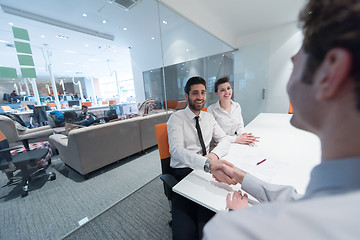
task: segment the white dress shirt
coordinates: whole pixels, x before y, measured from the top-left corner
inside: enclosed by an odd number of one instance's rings
[[[360,157],[334,160],[322,163],[312,170],[308,187],[304,195],[300,195],[291,187],[275,185],[264,182],[247,173],[241,188],[246,191],[263,203],[251,207],[227,213],[223,211],[215,215],[204,228],[204,239],[274,239],[359,239],[360,233],[360,226],[359,222],[360,210],[359,204],[360,200]]]
[[[207,110],[210,114],[212,114],[215,119],[226,134],[232,136],[231,141],[231,142],[235,142],[237,136],[243,133],[244,131],[244,124],[241,112],[241,108],[239,103],[231,101],[231,109],[230,114],[223,108],[220,105],[219,101],[209,106]]]
[[[195,114],[187,107],[183,110],[179,110],[172,114],[167,122],[167,126],[169,145],[169,150],[171,157],[170,166],[174,168],[183,168],[188,167],[194,169],[204,169],[204,165],[207,158],[202,155],[202,149],[195,125],[196,125]],[[230,146],[230,140],[218,124],[211,114],[200,110],[199,119],[199,123],[202,133],[207,153],[209,153],[211,139],[220,143],[211,151],[221,158],[228,153]]]

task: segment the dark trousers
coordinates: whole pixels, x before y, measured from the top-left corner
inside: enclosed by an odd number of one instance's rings
[[[173,240],[185,239],[183,240],[202,239],[202,231],[204,226],[215,214],[214,212],[184,197],[174,192],[173,191],[172,200],[172,224]],[[174,167],[173,174],[177,180],[181,180],[189,174],[193,170],[189,168],[181,168],[175,169]]]

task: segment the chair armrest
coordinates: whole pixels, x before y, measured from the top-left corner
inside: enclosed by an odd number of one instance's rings
[[[178,182],[178,181],[173,175],[169,174],[162,174],[160,177],[160,178],[166,185],[172,189]]]
[[[17,142],[21,141],[23,144],[26,150],[26,151],[30,151],[29,144],[29,140],[32,140],[38,138],[36,137],[22,137],[18,140],[17,141]]]
[[[2,152],[10,152],[12,150],[18,149],[23,147],[21,146],[14,146],[16,147],[11,147],[3,149],[0,150],[0,154]]]

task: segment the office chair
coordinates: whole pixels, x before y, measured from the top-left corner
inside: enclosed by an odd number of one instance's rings
[[[47,121],[48,121],[47,116],[46,109],[47,111],[48,106],[35,106],[33,110],[33,116],[32,114],[33,119],[37,125],[41,125],[45,126]],[[35,125],[34,123],[33,125]]]
[[[204,107],[200,110],[207,112],[208,107]]]
[[[113,110],[104,110],[104,118],[107,117],[109,121],[110,120],[118,119],[118,116],[115,109],[111,109]]]
[[[167,126],[166,122],[161,124],[155,125],[155,132],[161,161],[162,173],[160,177],[160,178],[163,182],[164,188],[164,192],[169,202],[170,208],[171,209],[172,188],[178,183],[178,181],[172,174],[172,169],[170,166],[170,161],[171,155],[169,152],[169,146],[168,139]],[[171,225],[171,221],[170,220],[169,225]]]
[[[291,103],[289,104],[289,108],[288,112],[289,114],[293,114],[293,109]]]
[[[26,150],[18,153],[11,153],[11,151],[16,149],[23,148],[20,146],[9,148],[9,144],[5,135],[0,131],[0,170],[6,173],[9,181],[4,187],[19,183],[21,180],[22,186],[22,190],[21,197],[24,197],[28,195],[28,189],[30,180],[34,177],[39,177],[44,175],[48,176],[48,180],[56,180],[56,174],[52,172],[46,173],[46,169],[43,167],[45,163],[44,159],[45,159],[49,152],[49,148],[41,148],[33,150],[29,150],[29,146],[25,146]],[[20,170],[20,173],[16,175],[21,175],[21,177],[15,176],[14,177],[14,173],[18,170]],[[47,165],[51,165],[51,160],[47,160]]]

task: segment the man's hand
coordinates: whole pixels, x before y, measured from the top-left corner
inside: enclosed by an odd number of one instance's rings
[[[255,136],[251,134],[253,133],[244,133],[242,134],[236,138],[235,142],[241,144],[253,145],[257,142],[259,142],[259,137],[255,137]]]
[[[236,190],[233,194],[232,199],[231,200],[231,195],[229,192],[227,195],[227,199],[226,197],[227,204],[226,208],[234,210],[237,210],[243,208],[248,207],[248,197],[246,193],[242,194],[241,190],[237,191]]]
[[[223,160],[225,162],[229,164],[226,164],[218,165],[214,167],[215,169],[213,170],[220,170],[222,171],[233,180],[235,180],[237,184],[238,183],[242,184],[244,178],[247,173],[239,169],[238,169],[233,165]],[[217,181],[221,182],[220,180],[216,179]],[[215,175],[214,178],[216,178]]]
[[[227,166],[227,167],[235,170],[236,169],[234,165],[224,160],[211,160],[210,163],[210,172],[217,181],[226,183],[230,185],[234,185],[237,184],[236,180],[231,176],[224,172],[224,167]],[[228,170],[229,173],[232,171]]]

